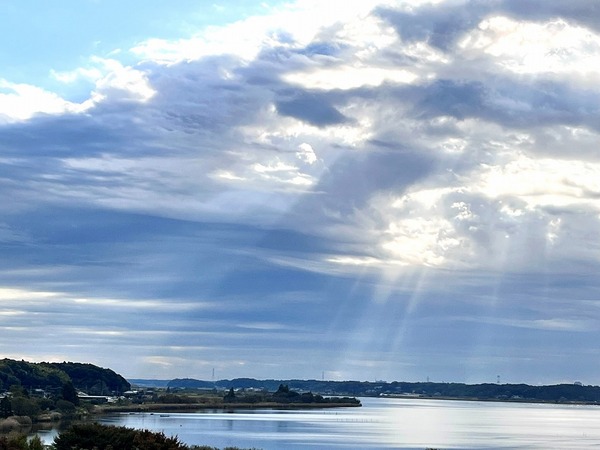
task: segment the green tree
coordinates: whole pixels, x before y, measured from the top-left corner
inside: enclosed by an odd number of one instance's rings
[[[27,390],[22,386],[18,384],[14,384],[10,386],[9,391],[12,397],[29,397],[29,394]]]
[[[288,385],[280,384],[278,389],[275,394],[288,394],[290,391]]]
[[[224,401],[227,402],[231,402],[235,401],[236,397],[233,387],[232,387],[224,397]]]
[[[74,414],[76,410],[76,406],[72,403],[69,401],[62,399],[60,399],[56,401],[56,409],[62,413],[67,414],[65,415],[70,415]]]
[[[36,435],[37,436],[35,436],[29,440],[28,449],[29,450],[44,450],[44,445],[40,437]]]
[[[7,397],[3,397],[0,401],[0,416],[4,418],[6,418],[12,415],[12,411],[10,399]]]
[[[62,389],[62,398],[67,401],[73,404],[73,405],[77,405],[79,404],[79,400],[76,389],[71,381],[67,381],[69,382],[64,383]]]
[[[10,400],[13,414],[20,416],[28,416],[33,418],[37,416],[40,412],[40,408],[37,402],[33,399],[28,398],[24,397],[15,397]]]
[[[10,435],[6,436],[0,436],[0,450],[28,450],[29,448],[27,443],[26,436],[22,435]]]

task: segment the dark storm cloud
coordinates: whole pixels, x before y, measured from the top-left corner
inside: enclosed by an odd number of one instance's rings
[[[512,0],[472,0],[464,2],[448,2],[440,4],[419,6],[408,12],[392,8],[378,8],[377,14],[393,26],[405,42],[423,41],[443,51],[450,51],[452,47],[463,34],[476,28],[479,22],[487,17],[495,15],[506,15],[514,18],[540,22],[558,19],[588,27],[596,31],[600,30],[600,5],[592,1],[584,0],[565,1],[557,0],[534,0],[530,1]]]
[[[303,49],[297,52],[303,54],[310,57],[320,56],[324,56],[333,57],[338,56],[345,47],[335,42],[312,42]]]
[[[424,41],[437,48],[444,51],[449,51],[462,34],[476,27],[479,21],[492,10],[494,2],[481,1],[477,0],[461,4],[428,5],[419,7],[409,13],[389,8],[381,8],[376,11],[378,15],[392,25],[403,40],[407,42]]]
[[[487,111],[486,99],[486,88],[482,83],[476,82],[471,82],[463,83],[450,80],[439,80],[427,86],[423,86],[415,107],[417,115],[427,118],[443,115],[448,115],[456,118],[462,120],[468,117],[476,117],[484,115]]]
[[[50,286],[75,292],[81,295],[120,296],[127,292],[136,293],[137,298],[192,299],[201,296],[220,284],[216,281],[227,275],[229,271],[261,271],[270,263],[261,261],[268,252],[275,251],[291,255],[327,253],[331,244],[321,238],[283,229],[266,230],[242,224],[208,223],[164,218],[148,215],[94,208],[64,207],[39,208],[5,217],[5,230],[19,230],[21,237],[5,243],[0,248],[0,264],[3,269],[2,279],[7,283],[16,278],[33,288],[46,289]],[[236,285],[224,281],[219,290],[223,294]],[[11,270],[23,269],[18,277]],[[31,270],[37,268],[46,270],[45,274]],[[248,289],[252,289],[253,283],[247,283]]]
[[[155,66],[151,79],[153,84],[160,93],[148,105],[160,116],[164,115],[165,122],[163,126],[170,129],[199,134],[222,133],[234,126],[248,122],[256,110],[260,110],[268,99],[263,96],[260,89],[252,89],[246,78],[252,75],[252,69],[247,68],[240,78],[233,75],[237,73],[239,64],[227,57],[212,57],[201,61],[183,62],[170,66],[167,71]],[[230,77],[224,76],[225,72],[232,72]]]
[[[450,116],[460,120],[471,118],[481,119],[515,128],[526,128],[559,124],[588,126],[598,129],[599,97],[597,93],[573,88],[563,83],[541,80],[537,80],[530,83],[518,83],[512,78],[497,77],[494,83],[485,83],[478,81],[462,81],[446,79],[437,80],[431,84],[403,89],[399,90],[399,95],[414,103],[414,113],[419,117],[425,119],[441,116]]]
[[[361,155],[351,155],[343,156],[330,167],[328,172],[324,175],[315,189],[323,194],[315,199],[330,207],[347,214],[358,208],[363,208],[367,200],[379,191],[392,191],[400,193],[414,183],[426,177],[432,170],[434,161],[423,154],[419,154],[418,150],[405,148],[401,143],[395,143],[393,149],[387,148],[380,148]]]
[[[140,149],[133,145],[125,145],[126,142],[134,143],[140,140],[148,139],[150,132],[133,124],[133,119],[136,115],[136,107],[125,107],[117,112],[103,111],[102,107],[88,115],[79,114],[56,116],[42,116],[34,118],[30,121],[1,125],[2,139],[0,146],[3,156],[32,157],[37,155],[45,157],[63,157],[92,155],[117,149],[119,153],[135,152]]]
[[[318,127],[322,127],[346,123],[350,120],[339,112],[322,93],[297,91],[288,94],[288,93],[282,95],[282,99],[277,100],[275,104],[278,111],[281,115],[293,117],[307,123]]]
[[[572,0],[567,2],[559,0],[532,0],[528,1],[510,0],[504,0],[497,5],[499,10],[510,14],[517,18],[535,21],[542,21],[555,19],[559,18],[571,22],[577,23],[595,30],[600,30],[600,6],[596,1],[580,0]]]

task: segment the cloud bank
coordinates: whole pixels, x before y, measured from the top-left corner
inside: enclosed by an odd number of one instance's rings
[[[208,378],[213,367],[221,377],[318,377],[324,371],[330,378],[480,381],[553,382],[578,378],[594,384],[599,295],[600,233],[599,73],[600,29],[590,2],[471,1],[330,3],[323,9],[313,2],[298,1],[229,24],[203,28],[187,38],[148,38],[110,56],[90,55],[87,64],[52,74],[62,84],[84,79],[93,86],[88,97],[79,103],[34,85],[0,79],[0,188],[6,201],[0,219],[2,352],[7,356],[37,360],[88,360],[118,369],[127,376]]]

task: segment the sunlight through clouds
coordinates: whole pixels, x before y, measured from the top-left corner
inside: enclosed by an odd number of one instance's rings
[[[505,17],[498,16],[485,19],[478,25],[477,30],[469,34],[459,43],[459,47],[470,55],[480,51],[495,58],[495,63],[506,69],[519,74],[549,73],[555,75],[575,75],[579,82],[592,87],[594,82],[599,76],[597,68],[600,63],[600,36],[581,26],[575,26],[563,20],[556,20],[544,23],[524,23]]]
[[[394,201],[389,210],[397,219],[391,221],[381,242],[382,248],[390,252],[391,258],[398,258],[408,264],[456,267],[456,264],[478,264],[479,254],[484,246],[492,250],[502,237],[510,237],[520,229],[518,223],[538,215],[541,222],[546,224],[549,243],[556,244],[561,228],[561,208],[569,218],[568,209],[589,215],[591,220],[597,220],[600,211],[598,182],[600,173],[597,165],[586,162],[542,159],[533,160],[521,154],[504,166],[484,166],[482,170],[461,178],[463,185],[450,189],[416,190]],[[489,259],[481,264],[485,267],[494,259],[492,251]],[[478,202],[477,213],[473,211],[474,201]],[[497,233],[489,234],[495,227]]]
[[[575,160],[532,159],[524,155],[517,155],[514,159],[504,166],[496,166],[484,167],[479,174],[479,182],[475,180],[475,188],[491,198],[496,198],[505,196],[516,197],[526,202],[528,209],[543,207],[566,207],[576,205],[584,208],[589,207],[593,210],[600,211],[600,164],[596,164]]]
[[[600,28],[594,9],[584,2],[448,1],[334,1],[298,0],[250,6],[243,4],[141,7],[139,24],[87,34],[93,16],[80,18],[81,45],[41,58],[41,36],[25,12],[20,18],[28,44],[0,69],[0,190],[6,200],[0,222],[0,313],[2,354],[17,355],[10,342],[19,341],[22,355],[33,358],[88,359],[134,376],[194,376],[216,366],[224,376],[310,377],[326,371],[331,377],[421,379],[425,373],[440,378],[488,379],[499,371],[519,370],[513,376],[525,381],[534,375],[524,360],[543,368],[547,380],[563,379],[568,366],[593,382],[596,370],[589,357],[600,325],[600,288],[596,275],[600,266],[600,92],[596,84],[600,62]],[[535,357],[559,349],[556,362]],[[515,349],[522,347],[528,356],[517,360]],[[108,26],[112,12],[102,10]],[[122,352],[114,363],[114,345]]]
[[[340,67],[335,69],[318,70],[313,72],[292,73],[285,76],[285,80],[293,84],[297,84],[310,89],[314,88],[319,89],[352,89],[364,86],[378,86],[387,81],[391,82],[408,83],[414,82],[418,76],[407,70],[400,70],[373,68],[347,67]]]

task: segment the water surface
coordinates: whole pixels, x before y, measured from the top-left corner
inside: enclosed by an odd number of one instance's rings
[[[100,423],[161,431],[168,435],[176,435],[187,444],[208,445],[220,448],[231,446],[268,450],[357,449],[423,449],[430,447],[445,449],[537,449],[553,450],[600,448],[600,407],[592,406],[453,401],[439,400],[362,398],[363,407],[316,410],[240,410],[229,412],[216,410],[193,413],[130,413],[105,416],[99,419]],[[41,435],[47,443],[53,439],[53,432]]]

